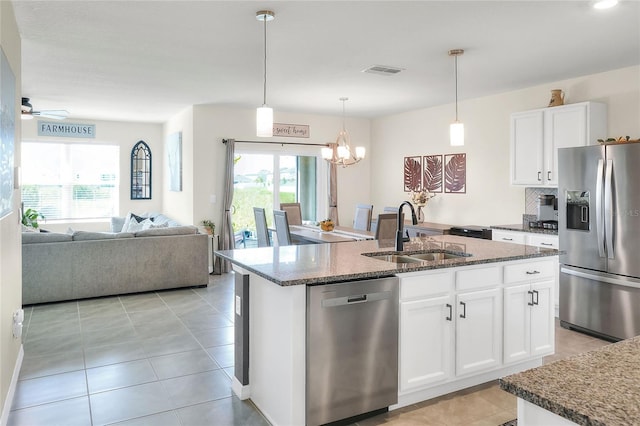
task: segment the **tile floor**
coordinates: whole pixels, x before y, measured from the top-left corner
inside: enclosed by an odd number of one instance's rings
[[[208,287],[42,305],[25,308],[24,357],[21,373],[8,423],[9,426],[96,425],[171,425],[182,426],[269,425],[250,401],[241,401],[231,393],[230,380],[233,373],[233,274],[211,276]],[[494,382],[400,409],[359,422],[361,426],[390,425],[498,425],[516,417],[515,397],[500,390]],[[557,353],[549,361],[602,346],[607,342],[557,327],[556,342]]]

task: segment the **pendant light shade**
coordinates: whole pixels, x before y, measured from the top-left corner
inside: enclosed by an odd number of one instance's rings
[[[343,121],[342,128],[337,137],[336,142],[332,145],[336,148],[322,148],[321,152],[324,159],[331,163],[341,165],[344,167],[355,164],[365,157],[365,148],[361,146],[357,147],[353,150],[350,144],[350,137],[345,127],[345,103],[349,98],[344,97],[339,99],[343,104]]]
[[[455,60],[455,120],[450,126],[450,146],[464,146],[464,124],[458,120],[458,72],[457,61],[458,57],[464,53],[464,49],[453,49],[448,52],[448,56],[453,56]]]
[[[261,106],[263,107],[258,107],[256,111],[256,132],[258,137],[273,137],[273,109],[265,105]]]
[[[267,22],[273,20],[275,16],[274,12],[266,10],[256,12],[256,19],[263,22],[264,30],[264,69],[263,92],[263,102],[262,106],[257,108],[256,115],[256,133],[258,137],[273,137],[273,109],[267,106],[266,98],[267,88],[267,34],[266,30],[267,26]]]

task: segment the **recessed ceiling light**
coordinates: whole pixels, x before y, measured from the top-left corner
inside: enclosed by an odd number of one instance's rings
[[[596,9],[607,9],[615,6],[618,2],[618,0],[600,0],[595,3],[594,3],[593,7]]]

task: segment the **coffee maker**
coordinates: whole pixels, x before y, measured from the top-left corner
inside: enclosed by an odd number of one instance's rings
[[[557,226],[558,217],[557,198],[553,195],[542,194],[538,196],[537,205],[537,222],[531,222],[529,227],[549,229],[558,229]]]

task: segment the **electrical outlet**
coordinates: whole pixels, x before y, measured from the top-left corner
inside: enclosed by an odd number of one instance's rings
[[[23,325],[24,317],[24,310],[22,309],[18,309],[20,310],[15,311],[13,315],[13,323],[12,328],[13,336],[16,340],[17,339],[21,338],[22,334]]]

